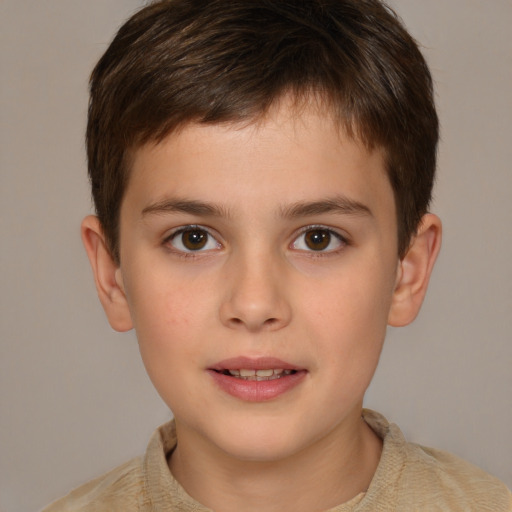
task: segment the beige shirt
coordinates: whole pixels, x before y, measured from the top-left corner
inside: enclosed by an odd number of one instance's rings
[[[332,509],[327,512],[384,512],[445,511],[512,512],[512,494],[503,483],[474,466],[448,453],[407,442],[397,426],[389,423],[380,414],[364,409],[363,414],[364,419],[383,441],[382,456],[369,488],[351,500]],[[135,512],[171,511],[176,512],[212,512],[188,495],[170,473],[166,458],[176,445],[174,422],[170,422],[159,428],[152,436],[145,456],[134,459],[101,477],[82,486],[43,510],[42,512]]]

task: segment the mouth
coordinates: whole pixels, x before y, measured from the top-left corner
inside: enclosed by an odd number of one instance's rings
[[[274,399],[289,392],[304,382],[308,371],[279,359],[271,357],[253,358],[239,357],[222,361],[207,370],[221,390],[236,398],[250,402],[262,402]]]
[[[247,381],[269,381],[279,379],[297,373],[297,370],[293,369],[260,369],[256,370],[250,369],[217,370],[213,370],[223,375]]]

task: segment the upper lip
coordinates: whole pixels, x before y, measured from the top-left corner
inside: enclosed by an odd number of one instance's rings
[[[300,370],[303,369],[277,358],[271,357],[261,357],[253,358],[242,356],[238,357],[230,358],[219,362],[208,368],[217,371],[246,369],[253,370],[275,369],[290,370]]]

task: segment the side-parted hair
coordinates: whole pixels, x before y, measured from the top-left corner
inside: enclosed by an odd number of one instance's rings
[[[438,136],[438,120],[435,108],[431,75],[417,44],[391,9],[379,0],[161,0],[144,7],[123,25],[93,71],[90,82],[90,98],[87,137],[88,166],[95,206],[113,257],[119,263],[119,223],[120,209],[130,172],[130,157],[137,148],[149,142],[157,142],[187,123],[240,123],[261,119],[271,106],[288,94],[300,103],[316,96],[329,110],[335,122],[350,136],[359,140],[369,149],[380,148],[384,151],[386,169],[395,197],[398,228],[398,256],[403,257],[430,202],[435,171]]]

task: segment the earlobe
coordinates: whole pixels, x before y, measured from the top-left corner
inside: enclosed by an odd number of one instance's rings
[[[130,330],[133,326],[126,298],[121,270],[112,257],[107,245],[101,225],[97,217],[92,215],[87,217],[82,221],[81,232],[82,240],[93,271],[97,292],[110,324],[114,330],[122,332]]]
[[[422,218],[417,232],[412,241],[408,251],[400,262],[397,271],[397,279],[388,320],[388,324],[395,327],[404,326],[410,323],[416,318],[425,296],[432,270],[441,246],[442,228],[440,219],[436,215],[426,214]]]

